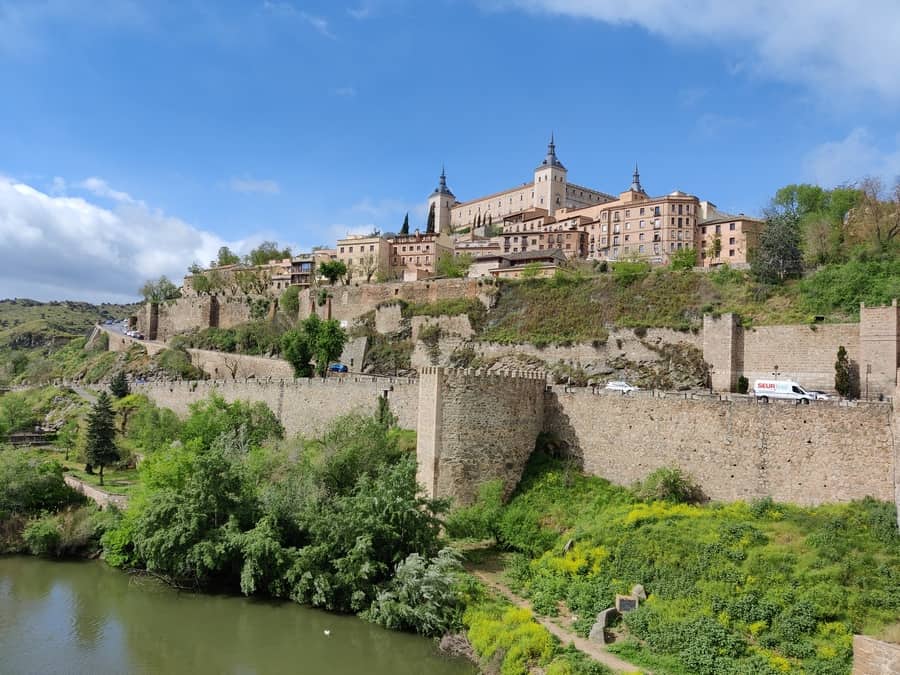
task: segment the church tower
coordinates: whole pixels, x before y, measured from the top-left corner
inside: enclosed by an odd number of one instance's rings
[[[449,233],[451,228],[451,207],[455,205],[457,201],[454,195],[447,185],[445,171],[443,167],[439,180],[439,184],[429,198],[428,203],[429,212],[434,205],[435,213],[435,233]]]
[[[553,215],[555,211],[566,206],[567,170],[557,157],[553,133],[551,135],[546,157],[534,171],[534,207],[547,210],[549,215]]]

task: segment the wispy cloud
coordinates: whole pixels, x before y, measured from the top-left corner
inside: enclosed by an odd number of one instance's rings
[[[879,143],[865,127],[854,128],[844,139],[824,143],[813,149],[805,158],[806,173],[811,180],[828,187],[857,181],[867,176],[872,176],[891,181],[900,176],[900,133],[887,141]]]
[[[367,18],[371,15],[372,11],[370,7],[365,5],[363,5],[356,8],[348,8],[347,13],[353,18],[358,20],[362,20]]]
[[[281,188],[277,181],[269,179],[256,179],[244,176],[240,178],[236,177],[232,178],[228,184],[230,189],[236,192],[243,193],[258,193],[272,195],[280,194]]]
[[[323,36],[329,39],[336,39],[335,34],[331,31],[328,20],[323,17],[309,13],[303,10],[299,10],[292,4],[288,2],[280,0],[264,0],[263,8],[270,13],[285,16],[291,16],[307,24]]]
[[[339,97],[348,98],[352,98],[357,95],[357,91],[354,87],[350,86],[346,86],[333,89],[332,94]]]
[[[132,196],[125,192],[113,189],[104,179],[97,177],[90,177],[74,185],[77,187],[86,190],[99,197],[126,204],[134,204],[138,203]],[[65,192],[65,181],[57,177],[54,181],[54,188],[61,186]],[[57,184],[57,180],[61,181],[61,184]]]
[[[848,92],[867,93],[900,102],[900,48],[900,4],[895,0],[868,0],[864,3],[811,0],[746,0],[742,2],[724,2],[720,0],[657,0],[625,3],[620,0],[472,0],[486,9],[514,9],[595,20],[615,25],[636,25],[667,40],[706,48],[708,43],[725,48],[740,73],[744,70],[789,82],[802,82],[827,97],[839,91],[845,98]]]

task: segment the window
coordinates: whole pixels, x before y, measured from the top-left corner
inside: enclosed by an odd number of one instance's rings
[[[682,227],[683,223],[682,221],[682,217],[678,217],[677,222],[678,227]]]
[[[625,216],[626,218],[630,216],[630,210],[626,210],[625,212]]]
[[[371,244],[369,250],[372,251],[374,251],[374,243],[372,246]]]
[[[735,245],[735,237],[730,237],[729,240],[729,245]]]
[[[627,242],[630,240],[630,235],[625,234],[624,241]]]
[[[706,233],[706,227],[702,227],[701,230],[701,232],[704,236]]]
[[[348,249],[349,254],[350,253],[353,253],[353,246],[350,246]]]
[[[736,224],[734,223],[730,223],[729,226],[729,230],[734,231],[736,228]]]
[[[644,220],[640,220],[639,224],[639,228],[643,229],[645,226],[645,222]]]
[[[654,216],[659,216],[660,214],[660,208],[661,207],[657,206],[655,207],[654,208]]]
[[[642,206],[639,211],[639,215],[644,215],[645,210]]]
[[[730,249],[729,252],[729,257],[734,257],[735,253],[734,249]]]
[[[644,245],[639,245],[638,249],[640,253],[644,253]]]
[[[645,237],[644,233],[640,233],[639,236],[639,241],[644,241],[644,237]]]
[[[681,215],[682,215],[683,211],[683,206],[684,205],[680,204],[678,206],[678,214]]]
[[[626,230],[630,230],[630,222],[626,222],[625,224],[625,228]]]
[[[673,217],[669,220],[671,220],[671,223],[670,223],[673,227],[675,224],[675,218]]]
[[[715,228],[715,234],[720,234],[721,232],[721,225],[716,225]]]

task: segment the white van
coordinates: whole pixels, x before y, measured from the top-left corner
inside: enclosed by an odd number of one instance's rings
[[[767,401],[770,399],[782,399],[793,400],[807,404],[816,399],[815,395],[803,389],[798,383],[791,381],[769,380],[756,380],[754,384],[754,388],[753,392],[758,400]]]

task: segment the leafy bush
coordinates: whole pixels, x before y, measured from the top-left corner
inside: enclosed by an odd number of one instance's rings
[[[810,313],[825,315],[837,310],[849,317],[858,317],[861,301],[870,306],[889,304],[893,298],[900,297],[900,257],[891,259],[863,261],[859,260],[852,260],[846,263],[828,265],[800,282],[801,295],[805,306]]]
[[[30,522],[26,527],[23,533],[23,538],[29,550],[33,555],[46,556],[56,556],[61,538],[56,519],[51,516]]]
[[[168,348],[161,351],[154,355],[153,360],[159,368],[169,376],[173,378],[177,378],[187,380],[205,379],[206,374],[191,363],[190,356],[185,349]]]
[[[363,615],[366,619],[390,629],[414,632],[433,637],[442,635],[457,627],[461,619],[462,603],[456,588],[459,574],[462,570],[458,554],[446,547],[429,561],[416,553],[411,554],[397,566],[393,579],[376,597],[371,606]]]
[[[687,475],[677,468],[661,468],[654,471],[635,487],[635,492],[639,499],[648,500],[662,500],[677,503],[692,504],[704,502],[706,498],[701,488]]]
[[[12,514],[32,514],[42,511],[55,511],[67,505],[80,502],[83,498],[68,487],[63,480],[63,470],[58,462],[46,459],[27,450],[8,449],[0,451],[0,521]]]

